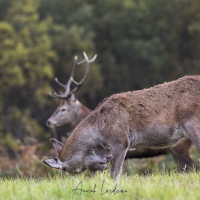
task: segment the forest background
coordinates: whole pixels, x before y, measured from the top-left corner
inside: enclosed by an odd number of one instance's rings
[[[41,158],[45,155],[49,155],[50,144],[49,140],[52,136],[51,130],[46,127],[45,123],[60,101],[49,96],[49,92],[62,90],[55,82],[53,78],[58,77],[60,81],[66,83],[69,77],[73,63],[74,56],[78,55],[79,59],[83,59],[82,51],[86,51],[89,57],[98,54],[96,61],[91,64],[90,71],[86,80],[76,96],[83,104],[93,109],[106,97],[116,93],[146,88],[166,81],[170,81],[189,74],[200,74],[200,0],[194,0],[85,0],[0,0],[0,112],[0,173],[9,175],[14,170],[22,174],[29,174],[31,170],[40,173]],[[71,128],[57,129],[59,137],[67,134]],[[84,74],[84,65],[78,69],[77,80]]]

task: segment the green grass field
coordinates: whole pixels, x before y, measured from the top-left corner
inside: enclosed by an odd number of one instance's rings
[[[143,175],[135,174],[128,176],[123,175],[120,180],[116,181],[111,179],[109,174],[107,171],[97,174],[93,179],[83,174],[76,176],[76,177],[65,174],[49,175],[49,177],[39,179],[33,178],[0,178],[0,199],[5,200],[9,199],[18,200],[52,200],[61,199],[65,200],[72,199],[76,200],[87,199],[93,199],[97,200],[104,199],[109,199],[122,200],[131,199],[138,200],[143,199],[154,200],[171,200],[200,199],[200,173],[193,172],[188,174],[184,173],[170,172],[155,172]]]
[[[102,199],[125,200],[187,200],[200,199],[200,172],[182,173],[178,173],[176,165],[171,155],[163,156],[148,159],[132,159],[124,164],[124,171],[130,175],[123,174],[118,182],[111,179],[108,171],[98,173],[92,178],[89,177],[84,173],[77,176],[71,176],[58,170],[47,167],[42,162],[32,169],[29,169],[29,177],[24,179],[24,174],[18,169],[13,172],[4,172],[0,170],[0,200],[60,200],[100,200]],[[193,159],[198,163],[199,156],[193,147],[191,153]],[[39,173],[41,168],[45,169],[43,173]]]

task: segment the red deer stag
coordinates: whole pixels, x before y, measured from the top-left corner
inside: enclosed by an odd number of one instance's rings
[[[74,93],[78,90],[85,79],[89,70],[89,65],[86,65],[85,73],[83,79],[79,83],[75,90],[70,91],[71,84],[74,79],[74,72],[76,67],[84,61],[78,62],[77,58],[76,56],[70,77],[66,85],[59,82],[58,79],[55,79],[58,84],[62,86],[65,90],[65,92],[61,94],[54,93],[53,96],[51,93],[51,96],[60,98],[61,100],[59,105],[55,111],[47,121],[46,125],[52,128],[64,125],[65,124],[71,125],[73,127],[77,126],[76,125],[90,114],[91,110],[82,104],[75,98]],[[161,149],[139,148],[134,148],[134,150],[127,152],[126,158],[147,158],[165,154],[170,153],[172,154],[176,162],[179,171],[189,171],[194,168],[195,164],[191,158],[189,154],[189,149],[191,146],[191,140],[188,139],[174,147],[170,148]],[[94,57],[90,62],[94,61],[96,57]]]
[[[80,87],[86,78],[87,75],[89,71],[89,66],[90,68],[89,62],[86,66],[85,72],[84,76],[80,82],[75,82],[74,77],[75,68],[82,63],[86,61],[86,59],[82,61],[78,62],[78,60],[77,56],[75,56],[74,63],[70,77],[67,83],[63,85],[56,77],[55,80],[56,82],[65,89],[65,92],[58,94],[54,92],[53,94],[50,93],[51,96],[56,97],[61,99],[59,106],[57,108],[47,121],[46,124],[48,127],[52,128],[64,125],[65,124],[70,125],[74,127],[88,115],[91,111],[90,109],[86,107],[82,104],[76,99],[74,94]],[[73,82],[76,86],[73,90],[70,89]],[[90,63],[94,61],[95,60],[97,56],[95,55],[90,61]],[[83,54],[85,58],[87,56],[85,52]]]
[[[111,177],[116,178],[119,176],[125,156],[130,149],[139,147],[152,148],[169,148],[188,138],[193,142],[200,154],[200,76],[187,76],[174,81],[158,85],[147,89],[136,91],[115,94],[109,97],[82,121],[77,126],[61,148],[59,148],[59,154],[58,158],[48,158],[43,160],[44,163],[51,167],[64,170],[70,173],[78,173],[90,166],[96,166],[95,169],[100,170],[106,168],[106,163],[110,160],[105,158],[104,150],[109,148],[112,156],[111,167]],[[101,152],[96,150],[101,148]]]

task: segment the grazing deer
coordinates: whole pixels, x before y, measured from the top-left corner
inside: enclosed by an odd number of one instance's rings
[[[92,158],[91,150],[97,152],[97,148],[104,150],[109,146],[112,157],[111,166],[111,177],[116,178],[119,176],[125,156],[130,149],[139,147],[152,148],[170,148],[188,138],[193,142],[200,154],[200,76],[186,76],[175,81],[158,85],[147,89],[136,91],[114,94],[104,101],[82,121],[77,126],[61,148],[58,158],[47,158],[42,161],[51,167],[65,170],[69,172],[74,172],[78,173],[86,169],[86,161],[89,156],[91,165],[98,165],[97,170],[101,165],[104,169],[107,161],[103,153],[94,153]],[[100,162],[104,159],[105,162]]]
[[[81,81],[77,85],[75,90],[70,91],[71,84],[74,79],[74,72],[76,67],[84,61],[78,62],[77,58],[76,56],[70,77],[66,85],[59,82],[57,78],[55,79],[58,84],[62,86],[65,90],[65,92],[61,94],[55,93],[50,95],[61,99],[60,103],[55,111],[47,121],[46,124],[51,128],[57,127],[66,124],[75,127],[76,125],[90,114],[91,110],[82,104],[75,98],[74,93],[78,90],[85,79],[89,71],[89,65],[86,66],[85,74]],[[171,153],[176,161],[177,165],[179,171],[189,171],[194,168],[195,164],[193,160],[191,159],[189,154],[189,150],[191,146],[191,140],[188,139],[174,147],[170,148],[161,149],[139,148],[134,148],[134,150],[127,152],[126,158],[147,158],[161,155]],[[90,62],[95,60],[95,56]]]

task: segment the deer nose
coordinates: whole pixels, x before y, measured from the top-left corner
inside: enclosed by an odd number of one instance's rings
[[[47,121],[46,122],[46,126],[48,126],[49,127],[51,123],[49,120]]]
[[[51,121],[52,120],[47,120],[46,122],[46,126],[51,127],[55,127],[56,125],[56,123]]]

